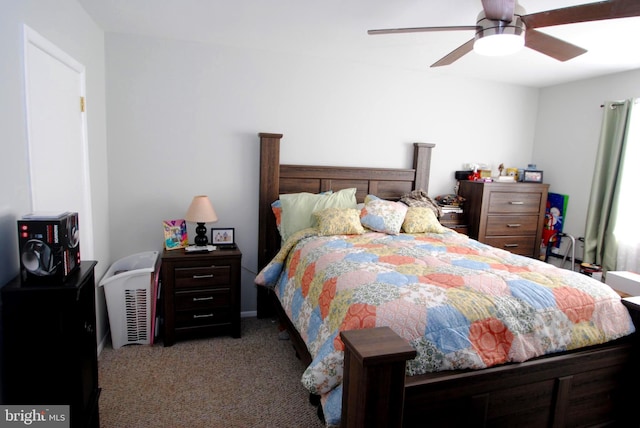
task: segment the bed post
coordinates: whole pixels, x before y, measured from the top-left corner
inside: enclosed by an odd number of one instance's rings
[[[340,333],[345,347],[341,426],[344,428],[401,427],[403,414],[406,361],[415,357],[417,353],[408,343],[387,326],[369,329],[344,331]]]
[[[436,145],[432,143],[414,143],[414,148],[413,167],[415,170],[416,176],[413,190],[422,190],[426,193],[428,193],[429,179],[430,175],[431,153],[433,147]]]
[[[259,219],[258,270],[264,268],[275,255],[280,244],[274,217],[271,211],[271,203],[279,197],[279,157],[281,134],[259,133],[260,141]],[[263,287],[257,287],[257,318],[264,318],[272,315],[273,311],[269,297],[270,290]]]

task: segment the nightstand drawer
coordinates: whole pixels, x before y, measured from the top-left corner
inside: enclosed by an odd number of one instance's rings
[[[487,218],[486,235],[534,235],[537,233],[538,223],[538,215],[489,215]]]
[[[207,290],[187,291],[177,292],[175,296],[175,309],[179,311],[188,310],[207,308],[215,308],[230,307],[231,303],[230,288],[220,288],[218,289]]]
[[[448,226],[449,225],[454,225],[465,224],[465,219],[464,212],[446,212],[441,215],[440,220],[441,224]]]
[[[199,326],[214,324],[227,323],[231,324],[230,309],[201,309],[203,310],[191,311],[176,311],[175,318],[175,323],[177,328]]]
[[[489,213],[524,213],[539,214],[542,194],[540,193],[514,192],[499,192],[493,191],[490,195],[488,210]]]
[[[500,237],[486,237],[483,242],[494,247],[500,248],[513,253],[522,255],[531,256],[534,254],[534,248],[536,241],[536,236],[515,236],[511,237],[507,236],[502,236]]]
[[[230,266],[226,265],[219,266],[213,265],[214,266],[200,267],[191,267],[175,268],[175,285],[176,289],[185,288],[196,288],[205,286],[226,285],[230,283]]]

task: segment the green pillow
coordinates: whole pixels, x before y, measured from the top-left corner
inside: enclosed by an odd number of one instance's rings
[[[317,194],[307,193],[283,194],[279,197],[282,206],[281,221],[281,232],[283,243],[294,233],[300,230],[314,226],[313,223],[312,213],[327,208],[356,208],[356,188],[350,188],[338,191],[331,194]]]

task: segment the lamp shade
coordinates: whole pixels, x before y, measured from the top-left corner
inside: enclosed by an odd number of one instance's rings
[[[217,215],[207,195],[199,195],[194,197],[185,216],[186,221],[198,223],[210,223],[219,221]]]

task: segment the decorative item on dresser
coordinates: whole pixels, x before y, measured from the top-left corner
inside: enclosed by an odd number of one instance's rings
[[[2,288],[3,336],[2,358],[3,362],[3,404],[29,407],[59,405],[70,405],[70,427],[99,427],[99,397],[96,331],[94,261],[81,261],[79,269],[72,273],[63,283],[54,279],[49,282],[40,282],[36,285],[22,283],[18,276]]]
[[[164,251],[162,259],[162,272],[164,308],[164,346],[172,346],[175,341],[183,338],[198,337],[217,334],[229,334],[236,338],[240,338],[240,274],[242,253],[237,249],[231,250],[218,250],[202,253],[188,253],[181,251]]]
[[[538,183],[505,183],[466,181],[460,181],[459,194],[466,199],[465,210],[469,227],[469,236],[481,242],[518,254],[536,258],[539,257],[540,247],[549,185]]]

